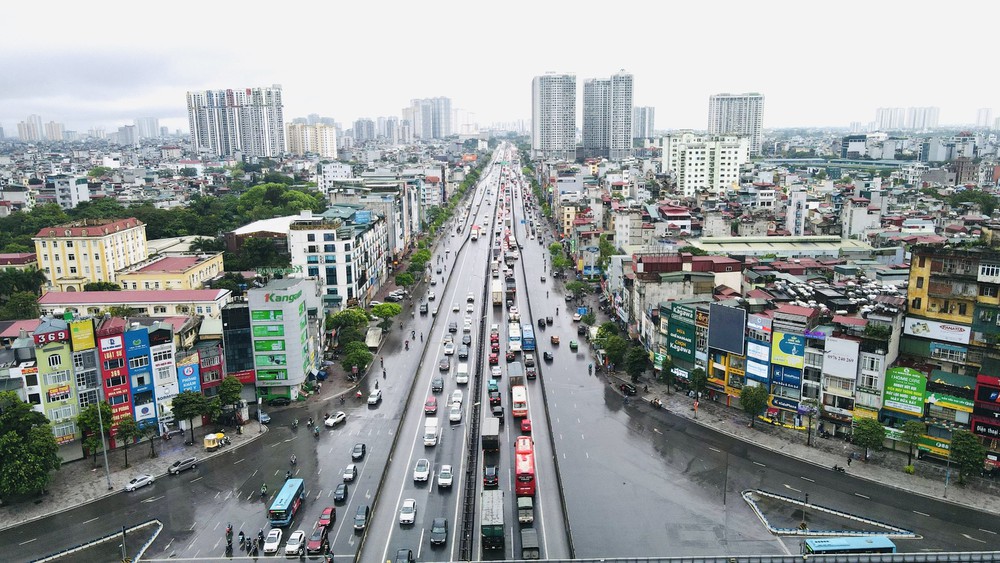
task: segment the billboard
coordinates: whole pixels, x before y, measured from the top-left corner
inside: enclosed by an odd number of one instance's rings
[[[767,343],[762,343],[752,340],[748,340],[746,358],[756,360],[764,364],[770,363],[770,349]]]
[[[708,322],[708,343],[709,347],[740,355],[744,355],[746,319],[746,311],[740,308],[721,305],[713,303],[710,307],[710,312]]]
[[[961,344],[969,344],[971,335],[971,328],[966,326],[923,319],[907,316],[904,322],[904,334],[912,336]]]
[[[856,377],[858,369],[859,347],[859,342],[835,337],[826,338],[823,368],[823,372],[838,376],[849,377]]]
[[[804,367],[804,347],[805,341],[803,336],[781,332],[774,332],[771,345],[771,363],[778,365],[800,369]]]
[[[283,321],[283,310],[258,310],[260,309],[251,311],[251,320],[257,322],[278,322]]]
[[[668,331],[668,352],[674,358],[690,362],[694,362],[695,352],[695,329],[693,325],[677,322],[671,319]]]
[[[916,416],[922,416],[924,411],[924,397],[926,389],[926,377],[924,373],[908,367],[897,367],[886,370],[883,407],[892,410]]]
[[[88,349],[92,349],[96,347],[94,329],[92,320],[85,320],[81,321],[75,321],[70,323],[70,328],[72,348],[75,352]]]
[[[777,385],[790,388],[797,389],[801,389],[801,369],[779,365],[773,365],[772,382]]]
[[[186,358],[176,365],[178,376],[179,388],[180,392],[189,391],[200,392],[200,368],[197,354],[193,354]]]
[[[748,360],[746,364],[746,373],[747,378],[765,383],[769,381],[768,365]]]

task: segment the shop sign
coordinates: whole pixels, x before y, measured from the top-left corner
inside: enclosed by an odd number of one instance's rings
[[[897,367],[886,370],[886,377],[883,406],[888,409],[922,417],[924,409],[924,398],[926,386],[926,377],[922,372],[908,367]]]

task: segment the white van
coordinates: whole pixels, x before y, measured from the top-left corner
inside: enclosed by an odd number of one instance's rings
[[[456,384],[468,384],[469,380],[469,364],[466,362],[460,362],[458,365],[456,375]]]
[[[425,419],[425,425],[423,441],[425,446],[436,446],[438,439],[438,420],[436,417],[433,417]]]

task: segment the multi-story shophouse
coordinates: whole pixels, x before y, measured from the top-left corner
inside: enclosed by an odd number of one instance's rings
[[[117,424],[122,419],[132,415],[132,394],[125,353],[124,336],[126,325],[125,319],[114,317],[106,317],[99,321],[96,331],[98,358],[100,362],[100,372],[103,383],[103,394],[107,403],[111,406],[112,414],[111,432],[112,438],[111,447],[117,447],[122,444],[114,437]]]
[[[155,386],[150,349],[149,333],[147,327],[134,323],[124,333],[124,340],[125,356],[132,401],[132,416],[140,428],[157,424],[157,409],[155,401]]]
[[[255,386],[256,376],[254,357],[249,305],[244,301],[229,303],[222,311],[224,363],[226,371],[226,376],[236,377],[244,386],[242,392],[243,399],[249,402],[256,401],[256,390]]]
[[[816,329],[820,317],[819,309],[794,305],[783,305],[771,313],[772,321],[771,348],[771,392],[769,415],[785,424],[798,424],[801,420],[800,405],[803,401],[804,375],[809,377],[811,384],[820,384],[820,372],[816,367],[821,361],[825,333]],[[806,373],[806,349],[810,351],[809,369]]]
[[[69,325],[66,321],[54,318],[45,318],[37,328],[33,336],[35,347],[35,356],[38,368],[37,379],[41,410],[50,421],[57,442],[60,446],[60,456],[67,460],[80,457],[69,452],[77,435],[76,417],[79,413],[78,397],[73,372],[73,361]]]

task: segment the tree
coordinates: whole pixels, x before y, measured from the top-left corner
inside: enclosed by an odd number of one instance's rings
[[[987,453],[985,448],[976,436],[966,430],[958,430],[953,433],[951,445],[950,456],[959,470],[959,483],[964,483],[965,476],[977,474],[983,470]]]
[[[204,414],[207,409],[207,400],[205,396],[198,392],[194,391],[183,391],[173,398],[172,403],[172,408],[174,416],[179,419],[187,421],[190,428],[191,443],[195,443],[193,419]]]
[[[566,289],[572,293],[575,298],[579,298],[590,286],[582,281],[572,281],[565,285]]]
[[[135,315],[135,309],[131,307],[122,305],[115,305],[108,308],[108,314],[113,317],[126,318]]]
[[[395,276],[395,284],[400,287],[407,288],[411,287],[415,282],[415,278],[413,274],[408,272],[403,272]]]
[[[348,326],[338,330],[337,335],[337,340],[340,346],[342,347],[347,344],[354,342],[359,342],[364,343],[366,336],[366,330],[353,326]]]
[[[159,436],[159,432],[157,426],[152,424],[147,424],[141,428],[142,432],[142,438],[146,438],[150,446],[150,458],[157,458],[157,453],[155,447],[156,440]]]
[[[628,340],[620,336],[615,335],[607,338],[604,343],[604,350],[609,361],[616,366],[621,366],[629,346]]]
[[[757,417],[764,412],[767,407],[769,393],[766,387],[762,386],[753,386],[745,385],[740,392],[740,400],[743,410],[747,413],[750,418],[750,427],[753,428]]]
[[[103,447],[102,435],[107,436],[110,430],[112,422],[112,413],[110,405],[104,402],[92,404],[81,410],[77,418],[77,424],[83,433],[83,445],[85,450],[93,454],[93,465],[97,467],[97,455]],[[97,414],[100,407],[100,416]]]
[[[380,319],[378,324],[384,331],[388,331],[392,323],[392,319],[401,313],[402,307],[395,303],[383,303],[372,307],[372,314]]]
[[[52,433],[52,429],[44,414],[33,410],[29,404],[24,402],[12,391],[0,392],[0,498],[39,493],[46,489],[51,479],[51,471],[60,469],[61,461],[58,455],[58,446]]]
[[[202,237],[198,237],[190,243],[189,247],[192,252],[216,252],[225,250],[225,245],[224,241],[218,239]]]
[[[368,313],[362,309],[357,307],[351,307],[338,312],[328,317],[326,324],[327,329],[342,329],[348,327],[363,327],[368,325],[370,319]]]
[[[101,177],[106,175],[111,172],[112,169],[110,167],[100,166],[95,166],[88,171],[87,176],[93,178]]]
[[[599,255],[598,264],[602,271],[606,269],[611,257],[617,252],[615,245],[611,243],[607,234],[602,234],[599,238],[599,242],[598,246],[599,250]]]
[[[869,450],[873,448],[881,448],[886,436],[886,431],[884,426],[875,419],[867,418],[863,418],[856,421],[852,437],[853,443],[864,449],[864,460],[867,461],[869,456]]]
[[[692,390],[700,395],[700,394],[704,392],[707,386],[707,375],[704,369],[699,367],[692,370],[690,374],[690,386]]]
[[[563,245],[557,242],[553,242],[548,247],[551,257],[562,256],[563,254]]]
[[[625,370],[630,376],[633,383],[638,382],[639,378],[647,369],[649,365],[649,361],[648,352],[641,346],[630,346],[627,351],[624,358],[624,366]]]
[[[561,255],[553,256],[551,263],[553,270],[562,270],[573,266],[573,261],[560,254]]]
[[[190,178],[197,176],[197,169],[192,167],[184,167],[179,170],[179,175],[183,177]]]
[[[593,311],[589,311],[582,316],[580,322],[588,326],[593,326],[596,322],[596,316]]]
[[[355,341],[349,343],[343,347],[343,353],[346,355],[356,352],[361,351],[368,351],[368,348],[364,342]]]
[[[128,447],[144,434],[142,430],[130,414],[120,419],[115,426],[115,432],[114,436],[122,445],[124,452],[124,456],[125,468],[129,467],[128,456]]]
[[[101,281],[99,282],[92,282],[85,284],[83,289],[85,292],[92,291],[119,291],[123,288],[117,284],[110,282]]]
[[[690,246],[684,246],[677,249],[677,253],[687,253],[691,254],[695,256],[703,256],[708,255],[708,252],[701,248],[688,245]]]
[[[0,320],[37,319],[40,315],[40,308],[38,304],[38,297],[33,293],[26,291],[22,291],[11,295],[7,302],[0,310]]]
[[[351,352],[344,355],[341,363],[344,369],[350,373],[354,367],[358,368],[359,372],[363,372],[371,362],[373,358],[372,353],[366,348],[362,349],[355,349]]]
[[[908,457],[907,466],[912,465],[912,460],[914,447],[918,444],[922,437],[926,432],[926,426],[923,422],[915,420],[910,420],[903,424],[901,441],[908,445]]]
[[[280,252],[272,239],[261,237],[250,237],[245,239],[237,252],[232,256],[228,253],[224,258],[229,268],[233,270],[250,270],[260,268],[278,268],[287,266],[289,262],[289,256]]]
[[[603,347],[609,337],[617,335],[619,331],[617,325],[614,323],[609,321],[601,324],[598,328],[597,335],[595,340],[599,346]]]
[[[222,405],[232,406],[234,409],[238,409],[242,398],[243,383],[237,378],[231,375],[227,375],[220,384],[218,396]]]

